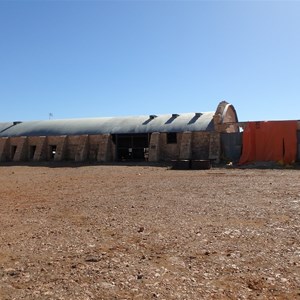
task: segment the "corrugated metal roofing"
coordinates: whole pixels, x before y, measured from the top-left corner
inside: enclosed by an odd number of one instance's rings
[[[207,112],[205,113],[196,113],[173,114],[154,116],[112,117],[79,119],[50,120],[38,121],[30,121],[24,122],[14,125],[11,123],[0,123],[0,136],[3,137],[26,136],[53,136],[62,135],[103,134],[107,133],[116,134],[141,133],[162,132],[204,131],[211,131],[214,129],[213,122],[213,118],[214,112]]]
[[[12,126],[15,124],[12,122],[2,122],[4,123],[0,123],[0,133]]]

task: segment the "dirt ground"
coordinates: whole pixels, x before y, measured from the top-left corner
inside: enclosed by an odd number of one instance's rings
[[[71,167],[27,166],[0,166],[1,194],[0,228],[0,299],[175,299],[300,299],[300,170],[220,169],[179,171],[157,166],[127,166],[123,165],[107,166],[96,165]]]

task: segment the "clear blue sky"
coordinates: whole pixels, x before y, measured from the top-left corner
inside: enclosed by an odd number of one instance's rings
[[[55,119],[68,118],[214,111],[220,100],[226,100],[235,106],[240,121],[257,120],[300,119],[300,2],[294,1],[122,1],[0,1],[0,121],[48,119],[49,113],[53,113]]]

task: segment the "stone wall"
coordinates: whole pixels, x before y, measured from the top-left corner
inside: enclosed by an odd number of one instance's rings
[[[85,161],[89,160],[94,161],[110,161],[114,159],[114,154],[115,148],[112,143],[110,135],[96,135],[94,136],[82,135],[76,136],[50,136],[22,137],[0,138],[0,161],[4,162],[7,161],[52,161]]]
[[[209,132],[193,132],[192,137],[192,144],[191,142],[192,151],[191,156],[192,154],[192,159],[197,160],[204,160],[209,159],[209,155],[210,137],[211,133]]]
[[[172,143],[168,144],[167,141],[167,133],[161,133],[160,136],[160,142],[159,140],[160,146],[160,151],[159,160],[164,161],[169,161],[173,159],[179,159],[180,149],[180,143],[181,141],[182,133],[177,133],[177,143]]]
[[[221,134],[218,132],[212,132],[210,133],[209,152],[209,159],[214,161],[217,163],[221,162],[220,161],[221,151]]]
[[[105,135],[101,135],[100,138],[98,148],[97,161],[102,162],[112,161],[114,159],[115,155],[115,147],[112,146],[112,142],[111,135],[109,134],[103,134]]]
[[[10,151],[9,155],[11,160],[16,162],[21,161],[27,160],[28,152],[28,138],[26,137],[11,137],[10,140]]]
[[[45,136],[42,136],[38,137],[28,137],[28,150],[27,156],[26,154],[28,160],[38,161],[42,161],[47,160],[47,147],[46,149],[47,143],[47,137]]]
[[[99,149],[99,147],[101,136],[99,135],[90,135],[88,138],[89,142],[88,140],[89,146],[87,159],[91,161],[97,161],[97,157]]]
[[[6,161],[10,160],[10,138],[5,137],[0,139],[0,162]]]
[[[104,134],[102,135],[88,135],[66,136],[54,136],[22,137],[0,138],[0,161],[91,161],[96,161],[103,162],[116,161],[116,146],[110,134]],[[151,135],[149,147],[149,161],[167,161],[181,159],[217,159],[220,152],[220,138],[218,133],[212,132],[185,132],[176,134],[177,141],[168,143],[167,134],[158,132]]]
[[[155,132],[151,134],[149,146],[149,161],[151,162],[155,162],[160,160],[160,134],[159,132]]]

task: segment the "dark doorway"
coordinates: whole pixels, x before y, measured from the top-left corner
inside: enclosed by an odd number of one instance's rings
[[[49,146],[50,148],[50,160],[53,160],[55,157],[57,149],[57,146],[55,145],[51,145]]]
[[[149,134],[137,134],[133,135],[127,134],[118,134],[120,135],[116,135],[114,139],[116,144],[117,158],[117,160],[122,161],[130,160],[141,161],[145,160],[146,154],[147,152],[148,154],[149,140]]]
[[[13,161],[17,148],[17,146],[13,145],[12,147],[11,145],[11,158]]]
[[[30,145],[29,154],[29,159],[32,160],[33,160],[35,154],[36,148],[35,144],[34,146],[33,144],[31,147]]]

